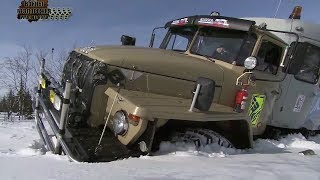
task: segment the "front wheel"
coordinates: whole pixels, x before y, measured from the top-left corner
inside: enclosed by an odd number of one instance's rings
[[[223,147],[230,148],[234,148],[233,144],[227,139],[218,133],[212,130],[208,129],[201,129],[203,128],[197,129],[199,128],[195,129],[189,128],[191,129],[186,129],[182,131],[178,132],[174,132],[171,139],[171,142],[175,143],[177,142],[194,143],[197,149],[198,149],[207,145],[213,144],[217,144]]]

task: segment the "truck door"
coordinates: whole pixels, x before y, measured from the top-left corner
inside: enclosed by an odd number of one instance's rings
[[[298,129],[302,128],[306,128],[310,130],[318,130],[320,125],[320,121],[319,116],[320,112],[318,103],[319,104],[320,95],[319,86],[319,76],[320,54],[320,48],[307,42],[298,43],[297,50],[291,63],[289,67],[288,74],[285,81],[282,82],[281,86],[284,94],[281,98],[277,104],[274,109],[274,119],[270,123],[270,125],[283,128]]]
[[[257,66],[253,71],[256,77],[256,83],[250,93],[249,99],[248,114],[251,120],[253,132],[254,135],[259,135],[263,133],[267,124],[272,118],[272,109],[276,100],[278,99],[279,93],[279,81],[283,80],[284,74],[281,70],[280,64],[283,57],[284,51],[285,53],[286,44],[275,39],[267,35],[265,35],[258,40],[259,46],[255,51],[254,54],[257,59]]]

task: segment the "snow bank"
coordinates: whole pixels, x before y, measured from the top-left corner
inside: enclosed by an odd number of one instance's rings
[[[253,149],[245,150],[226,149],[216,145],[212,145],[205,147],[198,151],[190,144],[172,144],[167,142],[163,142],[159,151],[155,156],[146,156],[138,158],[131,158],[108,163],[79,163],[69,162],[65,156],[59,156],[48,153],[44,153],[35,128],[33,122],[8,123],[0,122],[0,179],[91,179],[201,179],[290,179],[319,179],[320,175],[319,169],[320,165],[320,160],[319,155],[311,156],[302,156],[297,153],[303,150],[312,149],[318,154],[320,154],[320,135],[306,140],[301,134],[290,135],[278,141],[272,140],[264,140],[260,139],[256,141]]]

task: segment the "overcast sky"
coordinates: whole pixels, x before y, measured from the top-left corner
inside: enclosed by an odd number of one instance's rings
[[[149,42],[151,30],[156,26],[162,26],[166,22],[173,19],[185,16],[199,14],[208,14],[212,11],[219,11],[223,16],[246,17],[273,17],[279,0],[175,0],[90,0],[49,0],[49,7],[71,7],[73,10],[73,16],[67,21],[46,21],[30,23],[24,20],[18,20],[16,17],[16,10],[20,3],[20,0],[1,0],[0,13],[0,57],[11,56],[23,45],[29,45],[36,49],[50,50],[52,47],[58,50],[64,48],[71,49],[74,44],[78,46],[88,45],[93,41],[97,44],[120,44],[119,39],[122,34],[134,35],[137,39],[137,45],[146,46]],[[320,0],[283,0],[277,16],[278,18],[287,18],[295,5],[299,5],[303,6],[302,19],[311,22],[320,23],[319,14]]]

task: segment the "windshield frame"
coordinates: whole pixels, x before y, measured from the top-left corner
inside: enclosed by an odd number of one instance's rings
[[[248,58],[253,53],[254,47],[258,39],[256,34],[250,29],[249,31],[244,31],[233,29],[229,29],[213,27],[204,27],[200,26],[199,25],[198,30],[189,46],[188,51],[190,54],[196,55],[204,57],[208,59],[208,58],[221,61],[226,62],[226,61],[222,59],[218,59],[212,56],[208,56],[208,55],[198,53],[193,51],[192,48],[197,41],[198,38],[202,29],[207,28],[214,29],[219,31],[220,30],[224,31],[226,30],[228,31],[243,32],[244,34],[240,44],[238,52],[235,53],[235,56],[233,62],[229,64],[239,65],[242,66],[244,60],[240,60],[239,57],[240,54],[246,41],[253,35],[255,36],[254,42],[252,42],[252,47],[249,52],[248,54]]]
[[[252,30],[255,28],[250,28],[246,31],[237,29],[226,28],[214,27],[203,26],[197,25],[182,25],[180,26],[174,26],[174,28],[191,27],[193,27],[195,32],[193,36],[187,46],[186,50],[181,51],[177,50],[168,49],[167,46],[169,45],[170,41],[170,37],[173,33],[172,32],[173,27],[168,27],[168,30],[159,47],[159,48],[167,50],[171,50],[177,52],[203,57],[213,62],[216,60],[228,63],[222,59],[218,59],[211,56],[209,56],[202,54],[197,53],[192,51],[191,49],[196,41],[200,33],[203,28],[207,28],[214,29],[218,31],[225,31],[244,32],[241,44],[237,53],[235,53],[234,60],[231,64],[233,64],[239,66],[243,66],[244,60],[248,57],[252,55],[255,46],[258,41],[258,39],[259,35]],[[246,53],[243,54],[245,46],[245,45],[247,41],[251,41],[249,48]]]

